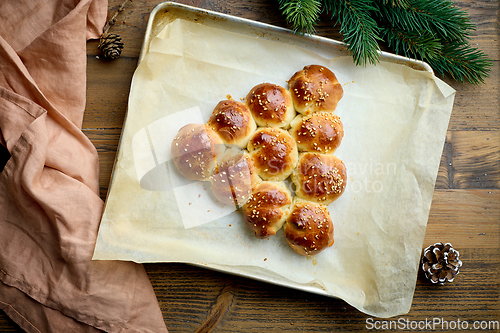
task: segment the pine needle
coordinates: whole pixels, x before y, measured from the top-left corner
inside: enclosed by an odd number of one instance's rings
[[[434,36],[431,32],[424,30],[417,32],[410,32],[398,30],[394,27],[390,28],[385,27],[382,31],[382,38],[387,41],[388,46],[397,54],[410,58],[426,61],[436,58],[441,55],[442,44],[441,44],[439,39]]]
[[[467,41],[475,27],[468,17],[466,11],[457,7],[449,0],[278,0],[282,11],[288,22],[297,33],[314,33],[314,26],[319,19],[321,11],[330,12],[333,25],[340,25],[340,31],[356,65],[376,64],[379,60],[380,54],[379,42],[383,41],[397,54],[420,60],[427,61],[436,72],[442,75],[449,75],[457,81],[479,84],[487,77],[493,62],[480,50],[471,46]]]
[[[321,8],[321,4],[319,0],[279,0],[280,8],[287,19],[287,22],[292,25],[292,29],[298,33],[314,33],[315,30],[314,26],[318,19]]]
[[[378,8],[382,16],[393,26],[410,31],[414,31],[429,30],[435,33],[441,38],[447,40],[456,40],[465,41],[474,27],[467,16],[466,12],[454,6],[453,3],[447,0],[413,0],[408,7],[404,8],[400,7],[395,7],[381,6]]]
[[[457,41],[444,45],[439,56],[428,61],[432,68],[442,75],[444,76],[449,75],[454,79],[463,83],[466,81],[473,84],[484,83],[484,78],[488,77],[492,64],[491,60],[487,56],[487,55],[477,48],[473,47],[466,43],[465,44]]]
[[[379,36],[379,29],[377,24],[370,12],[376,8],[372,6],[372,0],[345,0],[341,1],[335,0],[325,0],[327,10],[331,12],[333,16],[336,16],[341,25],[340,32],[344,38],[344,42],[348,45],[348,49],[352,54],[355,64],[365,66],[368,62],[375,65],[379,60],[379,53],[380,49],[377,41],[382,40]]]
[[[397,7],[406,8],[410,6],[410,1],[412,0],[379,0],[380,3],[384,5],[389,5],[395,7]]]

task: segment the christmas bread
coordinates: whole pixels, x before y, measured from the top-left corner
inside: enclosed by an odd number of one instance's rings
[[[275,235],[277,231],[281,229],[290,212],[290,207],[292,203],[292,196],[290,191],[284,182],[280,182],[264,181],[258,185],[249,199],[242,208],[245,223],[250,229],[254,231],[257,238],[266,238]]]
[[[234,204],[239,207],[243,206],[250,197],[254,189],[261,181],[258,176],[251,158],[247,152],[237,149],[227,149],[218,162],[216,169],[210,179],[212,190],[217,199],[223,203],[229,205]]]
[[[309,65],[294,74],[288,81],[290,91],[294,107],[297,112],[306,115],[316,112],[334,112],[339,102],[343,95],[343,90],[334,73],[326,67],[317,65]]]
[[[346,168],[342,160],[333,155],[344,137],[343,125],[339,117],[333,113],[343,94],[342,87],[332,72],[324,66],[310,65],[295,73],[288,81],[289,89],[270,83],[258,84],[251,89],[243,102],[224,100],[217,104],[206,124],[199,125],[193,124],[182,127],[172,143],[172,152],[175,164],[181,173],[188,179],[210,181],[213,194],[222,204],[233,204],[241,209],[245,225],[260,239],[276,235],[282,228],[286,240],[292,249],[302,255],[315,255],[333,244],[333,223],[327,206],[341,196],[345,192],[347,177]]]
[[[254,86],[246,97],[245,102],[252,114],[258,126],[265,127],[273,127],[288,128],[290,121],[294,118],[296,114],[289,91],[277,84],[265,83]]]
[[[181,174],[185,177],[192,180],[208,181],[214,172],[217,162],[226,150],[226,148],[220,137],[206,124],[188,124],[181,128],[172,142],[171,147],[171,151],[175,165]]]
[[[345,190],[347,178],[346,168],[342,160],[333,155],[320,154],[316,153],[307,152],[300,155],[298,164],[291,177],[292,180],[296,187],[295,194],[297,197],[314,202],[329,205],[341,196]]]
[[[299,151],[308,151],[328,154],[333,153],[340,145],[344,134],[343,129],[343,125],[339,117],[332,113],[318,112],[307,116],[301,115],[297,115],[292,121],[289,131],[292,137],[296,142]]]
[[[220,137],[220,138],[225,144],[237,146],[241,148],[245,148],[250,138],[256,129],[256,124],[252,115],[247,107],[244,103],[232,100],[223,100],[218,103],[212,113],[207,123]]]
[[[284,225],[284,230],[285,238],[289,245],[298,253],[302,255],[313,255],[322,251],[333,244],[334,240],[334,227],[328,209],[325,205],[307,201],[295,197],[291,212]]]
[[[295,140],[290,135],[287,131],[276,128],[262,127],[255,132],[248,144],[247,149],[253,161],[258,174],[263,180],[270,180],[275,181],[284,180],[292,173],[296,166],[298,159],[298,152]]]

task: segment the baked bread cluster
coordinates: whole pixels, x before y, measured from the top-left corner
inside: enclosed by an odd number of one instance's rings
[[[181,174],[189,179],[210,182],[215,197],[224,204],[234,204],[242,211],[245,223],[255,234],[256,238],[267,238],[274,235],[282,228],[287,242],[297,253],[307,256],[317,254],[334,243],[334,226],[327,206],[342,195],[346,187],[347,174],[345,164],[333,154],[341,143],[344,134],[341,120],[334,112],[344,90],[332,71],[325,66],[309,65],[293,74],[288,81],[288,89],[273,83],[262,83],[253,87],[242,101],[222,100],[215,107],[206,124],[189,124],[181,128],[172,142],[171,149],[175,164]]]

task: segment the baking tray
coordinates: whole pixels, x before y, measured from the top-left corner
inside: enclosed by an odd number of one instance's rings
[[[142,61],[148,52],[151,41],[165,26],[177,19],[181,19],[216,28],[223,29],[233,32],[299,46],[311,49],[329,58],[340,56],[345,56],[349,54],[345,43],[323,37],[308,34],[302,35],[295,34],[292,30],[212,11],[172,2],[165,2],[159,4],[151,11],[140,54],[138,64]],[[252,273],[240,269],[236,266],[227,266],[198,262],[190,265],[253,279],[264,282],[335,298],[319,285],[312,286],[295,283],[286,279],[281,279],[258,270]],[[426,71],[432,74],[433,70],[427,63],[380,51],[380,60],[404,65],[416,70]]]

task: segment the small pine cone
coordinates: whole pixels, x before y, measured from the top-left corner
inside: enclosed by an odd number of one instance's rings
[[[98,48],[100,51],[102,56],[107,59],[115,59],[119,57],[121,53],[124,46],[120,36],[116,34],[111,33],[111,34],[106,33],[101,36]]]
[[[427,278],[433,283],[438,283],[442,285],[447,281],[452,282],[455,276],[459,273],[459,269],[462,265],[462,263],[459,259],[459,252],[452,248],[452,244],[448,243],[444,244],[440,242],[425,248],[422,259],[422,268]]]

